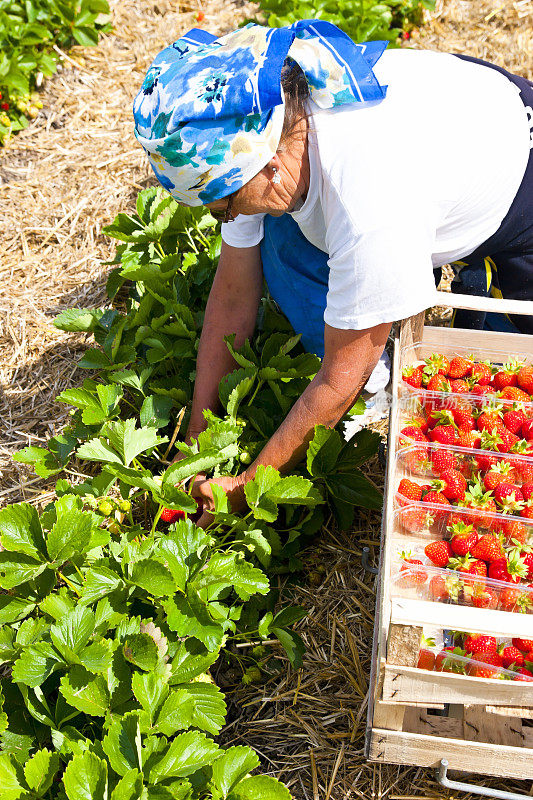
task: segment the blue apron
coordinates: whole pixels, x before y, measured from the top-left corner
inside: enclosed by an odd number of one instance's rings
[[[322,358],[324,354],[324,319],[329,277],[328,254],[319,249],[306,239],[297,224],[288,213],[278,217],[264,215],[264,235],[261,245],[261,254],[264,277],[270,293],[290,322],[296,333],[300,333],[304,348]]]

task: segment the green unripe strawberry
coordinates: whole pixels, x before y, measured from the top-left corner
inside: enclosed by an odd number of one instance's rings
[[[113,513],[114,507],[112,503],[108,500],[101,500],[98,505],[98,510],[105,516],[109,516]]]
[[[245,451],[244,451],[239,455],[240,462],[246,465],[250,464],[252,460],[252,458],[249,452]]]

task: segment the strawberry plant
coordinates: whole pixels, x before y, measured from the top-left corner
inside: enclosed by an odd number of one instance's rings
[[[58,62],[58,56],[53,48],[54,43],[62,48],[67,48],[76,43],[85,46],[97,44],[100,33],[111,28],[106,18],[109,13],[108,0],[28,0],[21,2],[10,0],[0,0],[0,92],[1,96],[0,133],[0,144],[11,133],[26,127],[29,118],[35,117],[42,106],[33,91],[37,72],[49,77],[55,72]]]
[[[225,700],[208,671],[229,661],[240,668],[245,684],[263,680],[254,647],[249,657],[234,645],[251,640],[277,640],[295,669],[301,665],[304,646],[293,626],[306,612],[290,606],[280,609],[268,576],[298,569],[302,537],[313,535],[332,512],[343,527],[351,525],[356,505],[380,509],[382,496],[359,468],[376,451],[379,435],[363,430],[346,443],[339,430],[317,426],[302,465],[285,477],[271,467],[261,467],[245,488],[246,507],[236,514],[222,488],[214,486],[214,513],[203,529],[194,523],[197,506],[190,493],[196,474],[237,474],[262,448],[319,368],[319,359],[304,352],[299,340],[268,297],[263,299],[254,336],[237,349],[232,335],[226,341],[237,367],[219,383],[220,411],[205,411],[206,430],[184,443],[204,310],[221,244],[214,219],[204,210],[182,208],[157,188],[140,193],[135,215],[120,214],[106,232],[120,240],[108,282],[109,306],[97,309],[67,309],[54,322],[59,329],[84,332],[94,340],[79,363],[91,373],[81,387],[66,390],[56,399],[72,407],[70,423],[43,447],[27,447],[16,456],[44,478],[56,477],[56,500],[40,514],[27,502],[0,511],[0,660],[1,664],[0,763],[11,798],[127,799],[242,800],[263,796],[278,800],[290,798],[287,788],[270,777],[254,774],[260,759],[246,747],[219,748],[214,739],[225,724]],[[82,481],[73,483],[60,475],[73,458]]]
[[[408,30],[415,25],[423,24],[423,9],[435,9],[435,0],[377,0],[343,0],[336,2],[329,0],[304,0],[289,7],[281,0],[261,0],[259,7],[261,20],[271,27],[279,27],[289,25],[303,19],[321,19],[335,24],[348,34],[355,42],[378,40],[396,41],[404,28]]]

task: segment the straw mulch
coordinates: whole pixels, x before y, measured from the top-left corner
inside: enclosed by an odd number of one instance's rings
[[[68,411],[53,399],[63,388],[79,384],[85,375],[75,365],[86,344],[83,336],[61,334],[49,324],[55,313],[76,305],[95,307],[103,302],[107,267],[101,263],[110,258],[114,245],[99,232],[121,210],[133,209],[136,192],[153,180],[132,134],[130,105],[150,61],[160,48],[194,24],[197,0],[185,7],[169,0],[113,0],[114,33],[103,38],[98,48],[76,48],[65,57],[62,71],[43,88],[44,112],[0,154],[0,364],[2,436],[0,442],[0,504],[27,499],[39,503],[51,496],[42,481],[32,480],[27,469],[10,461],[10,455],[24,445],[40,443],[64,424]],[[432,798],[449,796],[437,787],[430,771],[367,765],[363,751],[374,606],[374,578],[361,568],[361,547],[368,543],[376,560],[379,535],[379,514],[361,512],[350,535],[326,529],[304,555],[305,573],[280,588],[282,596],[305,606],[309,615],[297,626],[308,646],[303,669],[294,674],[289,668],[270,672],[266,663],[265,683],[241,688],[238,672],[222,668],[216,678],[231,693],[225,742],[252,744],[260,753],[264,769],[288,782],[296,800],[350,800],[354,798]],[[436,12],[428,16],[427,25],[409,41],[410,46],[466,53],[493,61],[533,79],[533,14],[530,0],[438,0]],[[231,29],[250,5],[204,3],[207,29],[219,32]],[[368,466],[373,478],[381,483],[383,473],[376,459]],[[523,792],[518,782],[478,781]]]

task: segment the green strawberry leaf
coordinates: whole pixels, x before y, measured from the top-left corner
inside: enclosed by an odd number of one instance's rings
[[[316,478],[325,476],[331,472],[335,467],[338,458],[341,452],[343,445],[340,435],[335,429],[330,429],[320,425],[316,425],[314,431],[314,435],[308,446],[307,453],[307,469],[310,475]]]
[[[172,672],[171,677],[171,683],[185,683],[190,681],[197,676],[206,672],[206,670],[216,662],[219,656],[219,651],[210,652],[201,643],[194,639],[187,639],[184,641],[180,642],[176,653],[172,661],[171,668]]]
[[[177,588],[176,583],[170,570],[162,564],[152,559],[143,559],[134,564],[131,576],[131,582],[142,588],[150,595],[155,597],[170,596],[174,594]]]
[[[212,774],[210,784],[214,792],[215,798],[226,798],[233,788],[251,772],[259,766],[259,758],[256,753],[249,748],[244,746],[235,746],[227,749],[221,757],[215,761],[212,767]]]
[[[9,506],[0,511],[0,540],[2,547],[6,550],[25,554],[39,561],[46,561],[47,559],[43,533],[38,514],[35,508],[26,502]]]
[[[137,672],[132,675],[132,689],[135,696],[143,709],[149,716],[151,721],[157,710],[165,700],[169,693],[169,687],[160,676],[152,672],[148,673]]]
[[[108,757],[112,768],[118,775],[125,776],[131,769],[142,769],[141,749],[141,738],[138,712],[128,712],[120,718],[113,721],[106,736],[102,739],[102,749]]]
[[[305,646],[300,636],[295,632],[282,629],[272,625],[269,632],[278,639],[283,647],[293,667],[297,669],[301,667],[303,662],[303,655],[305,652]]]
[[[224,631],[223,626],[212,619],[209,614],[205,605],[193,596],[186,598],[178,594],[162,603],[166,613],[168,626],[180,636],[193,636],[203,643],[208,650],[218,651],[222,642]]]
[[[174,401],[171,397],[158,395],[149,395],[143,402],[140,412],[140,420],[142,428],[147,428],[152,430],[156,430],[167,426],[170,420],[170,413],[174,405]]]
[[[51,560],[61,564],[76,555],[86,552],[89,546],[93,524],[93,519],[91,513],[83,512],[74,507],[72,495],[65,495],[54,503],[56,510],[57,520],[48,534],[46,545]]]
[[[0,784],[2,788],[2,800],[16,800],[29,797],[25,790],[23,773],[21,768],[15,761],[9,753],[0,752]]]
[[[0,553],[0,588],[8,590],[32,580],[42,573],[47,567],[46,563],[42,563],[41,561],[22,553],[15,553],[5,550]]]
[[[151,671],[157,666],[159,654],[157,646],[153,638],[145,633],[135,633],[127,636],[124,643],[123,650],[124,658],[132,664],[145,671]]]
[[[84,605],[88,605],[120,588],[124,588],[125,584],[117,574],[107,567],[98,565],[88,570],[85,576],[85,580],[82,586],[82,593],[78,603]]]
[[[149,777],[150,783],[156,784],[171,777],[186,777],[193,774],[203,767],[210,765],[216,758],[220,751],[217,745],[202,733],[195,731],[191,731],[186,733],[177,735],[172,741],[165,753],[155,763],[150,770]]]
[[[61,693],[69,705],[90,716],[105,716],[109,708],[110,697],[108,688],[105,678],[100,675],[94,675],[81,666],[75,666],[60,680],[60,689]]]
[[[55,776],[59,768],[59,755],[46,749],[42,749],[37,751],[28,762],[24,765],[24,773],[27,784],[31,790],[33,790],[38,797],[42,797],[50,787]]]
[[[223,694],[215,684],[203,682],[194,682],[177,688],[185,691],[185,697],[193,701],[192,726],[198,728],[214,735],[218,734],[224,725],[226,713],[226,705]],[[164,706],[160,715],[164,719]]]
[[[95,621],[93,612],[88,608],[78,605],[75,609],[61,617],[59,621],[50,627],[50,636],[54,645],[62,655],[66,652],[71,653],[77,653],[85,647],[89,641],[94,631]]]
[[[20,656],[15,663],[13,668],[12,677],[13,681],[24,684],[30,687],[40,686],[49,675],[64,664],[63,660],[51,644],[43,642],[39,642],[23,650]]]
[[[167,736],[173,736],[178,730],[184,730],[193,726],[202,727],[195,722],[195,703],[194,698],[187,693],[184,689],[179,689],[171,692],[164,702],[157,715],[157,719],[153,727],[153,733],[161,733]]]
[[[86,752],[79,755],[75,755],[66,767],[63,777],[64,789],[69,800],[107,800],[108,796],[107,769],[107,763],[92,752]]]
[[[111,800],[143,800],[143,776],[138,770],[134,769],[127,772],[120,780],[111,794]]]
[[[268,776],[252,776],[246,778],[235,786],[235,788],[231,791],[226,800],[292,800],[292,796],[287,788],[275,779]]]

